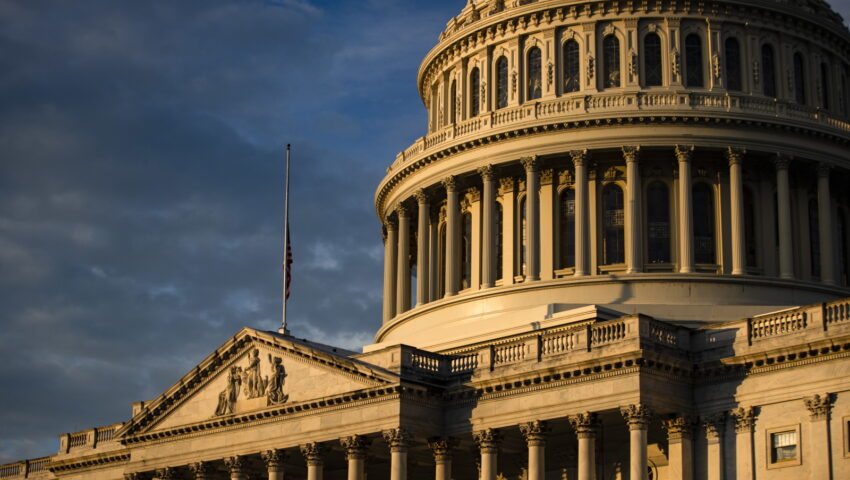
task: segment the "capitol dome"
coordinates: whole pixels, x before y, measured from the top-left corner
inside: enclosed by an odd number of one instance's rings
[[[385,234],[384,320],[373,347],[399,343],[443,351],[465,344],[544,327],[579,307],[594,305],[619,315],[638,313],[692,328],[848,296],[850,202],[845,189],[850,165],[850,34],[839,16],[823,1],[602,2],[473,0],[451,21],[419,68],[418,89],[427,111],[427,134],[397,155],[377,189],[375,203]]]

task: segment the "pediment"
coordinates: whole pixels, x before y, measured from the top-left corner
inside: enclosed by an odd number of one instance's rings
[[[232,416],[278,408],[364,389],[393,384],[399,380],[395,375],[349,358],[344,351],[335,352],[333,348],[282,335],[245,328],[224,345],[214,352],[167,391],[154,400],[145,404],[117,434],[121,436],[166,430]]]

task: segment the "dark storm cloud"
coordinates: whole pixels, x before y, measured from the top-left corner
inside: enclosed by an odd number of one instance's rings
[[[386,0],[366,2],[248,1],[0,1],[0,385],[0,462],[55,452],[57,434],[127,419],[130,402],[154,397],[244,325],[273,330],[279,321],[282,142],[294,143],[292,227],[296,264],[289,322],[297,334],[352,347],[369,341],[380,322],[381,242],[370,199],[386,165],[424,130],[424,114],[414,86],[416,69],[444,23],[464,2],[411,2]]]

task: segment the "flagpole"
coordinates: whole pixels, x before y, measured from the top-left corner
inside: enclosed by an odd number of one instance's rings
[[[289,180],[291,149],[291,145],[287,143],[286,150],[285,174],[284,209],[284,222],[283,235],[284,239],[283,248],[283,263],[282,296],[282,309],[281,326],[278,332],[284,335],[289,334],[286,324],[287,290],[287,283],[289,264],[288,258],[289,244],[288,246],[289,238]]]

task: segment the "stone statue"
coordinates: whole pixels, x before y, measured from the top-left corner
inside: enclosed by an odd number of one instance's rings
[[[272,369],[272,374],[267,389],[267,405],[277,405],[285,403],[288,399],[288,395],[283,393],[283,388],[285,383],[285,379],[287,375],[283,366],[281,357],[274,357],[272,360],[272,355],[269,353],[269,359]]]
[[[245,388],[245,396],[249,399],[259,398],[265,393],[266,387],[266,383],[261,376],[259,349],[253,349],[248,356],[248,365],[243,372],[243,381]]]
[[[227,384],[224,391],[219,394],[219,398],[215,413],[216,416],[232,414],[234,406],[240,392],[242,381],[242,371],[241,367],[235,366],[230,369],[227,379]]]

